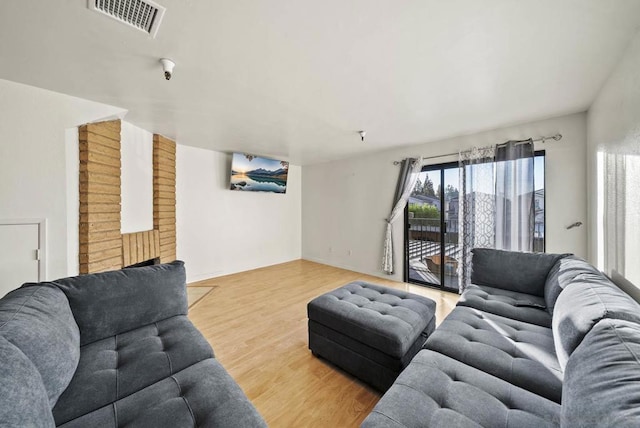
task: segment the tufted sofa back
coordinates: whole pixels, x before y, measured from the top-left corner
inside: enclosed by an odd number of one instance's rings
[[[567,254],[533,253],[508,251],[485,248],[473,248],[472,253],[472,264],[471,283],[479,285],[484,285],[543,297],[545,293],[545,286],[548,274],[557,261],[569,255]]]
[[[63,291],[66,296],[80,331],[80,346],[102,339],[145,325],[177,315],[186,315],[188,310],[184,262],[175,261],[165,264],[112,271],[61,279],[51,283]],[[177,288],[176,284],[185,285]]]

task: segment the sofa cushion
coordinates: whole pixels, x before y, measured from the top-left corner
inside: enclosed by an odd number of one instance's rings
[[[463,293],[456,305],[472,307],[480,310],[513,319],[546,327],[551,327],[551,316],[546,310],[545,300],[541,297],[487,286],[480,286],[471,284]]]
[[[372,412],[363,422],[362,428],[379,427],[490,427],[501,428],[505,427],[526,428],[559,427],[560,405],[446,356],[430,350],[423,350],[416,356],[374,408]]]
[[[456,307],[426,342],[425,347],[449,356],[459,361],[500,378],[510,383],[554,401],[560,403],[562,394],[562,375],[555,352],[553,336],[551,329],[487,313],[469,307]]]
[[[545,303],[547,307],[547,311],[552,314],[557,299],[563,289],[581,275],[586,274],[593,274],[597,275],[601,273],[594,267],[585,261],[575,256],[568,256],[557,261],[549,272],[545,284],[544,293]]]
[[[566,287],[557,299],[553,317],[553,331],[557,356],[563,370],[571,354],[598,321],[608,318],[627,320],[640,323],[640,305],[601,274],[594,275],[586,274],[579,277]]]
[[[604,319],[594,326],[571,356],[566,367],[561,420],[564,426],[595,427],[640,427],[640,325],[630,322],[612,319]]]
[[[132,268],[80,276],[57,280],[54,284],[66,294],[72,311],[80,330],[81,346],[111,336],[173,316],[187,314],[186,277],[183,261],[175,261],[171,263],[145,267]]]
[[[0,300],[0,335],[18,348],[34,365],[39,372],[47,393],[50,407],[54,406],[60,395],[68,385],[77,367],[80,351],[80,341],[78,327],[74,319],[65,295],[55,287],[33,284],[25,284],[24,286],[11,292]]]
[[[0,383],[2,390],[2,398],[0,402],[0,424],[4,427],[55,427],[54,420],[51,412],[48,395],[39,372],[27,356],[19,349],[0,335]]]
[[[483,248],[473,248],[472,253],[472,264],[471,283],[479,285],[483,285],[543,297],[546,278],[553,265],[560,259],[567,256],[566,254],[531,253],[508,251]]]
[[[152,427],[157,428],[192,427],[266,427],[265,423],[239,387],[215,359],[206,359],[144,389],[106,406],[61,425],[66,428],[105,427]]]
[[[312,320],[396,358],[402,358],[431,323],[434,317],[436,303],[431,299],[402,291],[360,281],[356,281],[313,299],[308,305],[308,318]]]
[[[213,356],[212,349],[202,335],[185,316],[177,316],[124,333],[86,345],[81,348],[80,361],[76,373],[67,389],[61,396],[53,412],[58,425],[97,409],[140,390],[193,364]]]

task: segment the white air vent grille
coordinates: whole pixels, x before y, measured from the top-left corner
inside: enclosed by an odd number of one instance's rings
[[[166,9],[163,7],[149,0],[144,1],[140,0],[88,0],[88,7],[96,11],[100,12],[121,22],[143,31],[155,37]]]

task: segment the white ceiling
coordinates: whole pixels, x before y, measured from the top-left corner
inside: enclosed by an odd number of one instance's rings
[[[126,120],[152,132],[164,134],[183,144],[225,151],[242,151],[288,159],[302,165],[353,156],[362,152],[420,143],[586,110],[640,26],[640,0],[326,0],[322,1],[300,0],[156,0],[168,9],[156,39],[87,9],[85,0],[2,0],[0,4],[0,78],[10,80],[129,109]],[[169,57],[177,63],[172,81],[164,81],[158,58]],[[361,142],[357,130],[367,130],[366,143]]]

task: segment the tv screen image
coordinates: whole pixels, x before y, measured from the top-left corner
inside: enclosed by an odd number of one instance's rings
[[[247,191],[256,191],[280,193],[286,193],[287,178],[288,174],[289,162],[266,158],[240,153],[234,153],[232,159],[230,186],[230,190]]]

